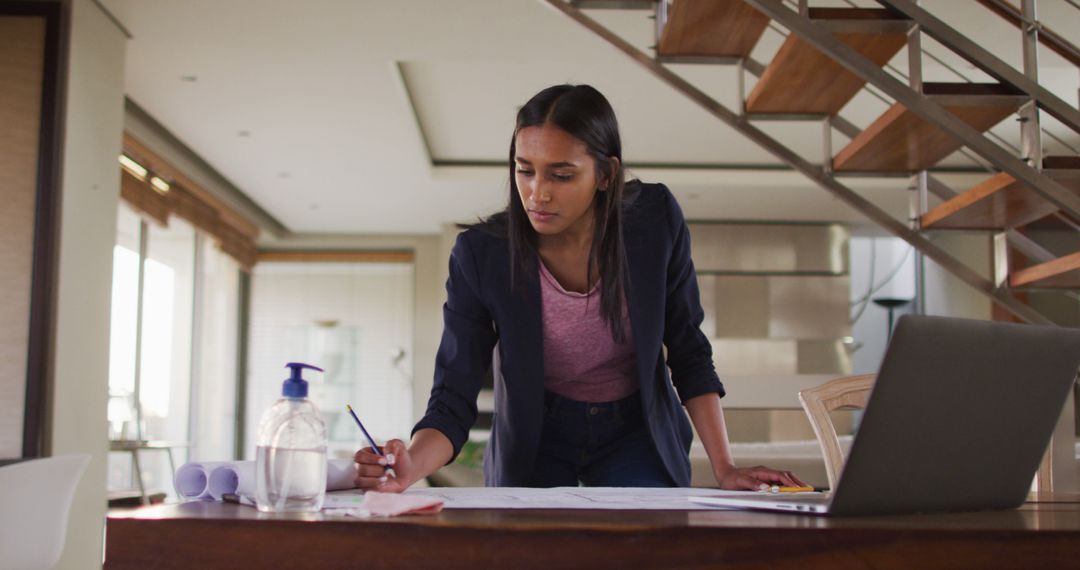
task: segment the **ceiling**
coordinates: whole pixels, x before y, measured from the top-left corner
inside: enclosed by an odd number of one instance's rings
[[[292,232],[367,234],[436,233],[444,223],[469,220],[502,206],[507,193],[506,153],[517,107],[537,91],[554,83],[590,83],[608,95],[620,119],[626,160],[637,177],[670,185],[691,219],[863,220],[858,214],[793,172],[768,168],[780,163],[586,30],[538,0],[443,0],[270,2],[262,0],[100,0],[134,37],[128,43],[125,90],[129,97]],[[934,2],[935,13],[1015,65],[1019,57],[1019,32],[971,2]],[[674,69],[726,105],[736,105],[735,67],[681,65]],[[900,218],[907,211],[906,180],[846,179],[851,186]],[[590,14],[642,49],[652,44],[652,23],[643,12],[601,11]],[[771,122],[759,126],[809,157],[821,156],[821,125]],[[1043,50],[1040,73],[1046,87],[1075,103],[1080,80],[1077,70]],[[1080,13],[1062,0],[1042,0],[1041,17],[1075,43],[1080,44]],[[862,128],[887,106],[865,93],[845,108],[844,116]],[[779,32],[769,30],[753,55],[766,63],[783,40]],[[926,79],[957,79],[941,65],[927,62]],[[1071,146],[1080,148],[1080,136],[1048,123]],[[972,78],[979,74],[955,56],[944,60]],[[947,179],[962,189],[979,177],[955,174]],[[998,130],[1011,141],[1019,137],[1008,120]],[[947,164],[970,167],[971,160],[957,155]],[[949,56],[941,46],[928,45],[936,55]],[[906,69],[903,51],[893,64]],[[845,142],[837,133],[836,149]]]

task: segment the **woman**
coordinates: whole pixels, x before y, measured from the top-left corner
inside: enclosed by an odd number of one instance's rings
[[[508,208],[460,233],[451,255],[443,333],[428,410],[414,429],[411,443],[387,441],[384,458],[365,448],[356,453],[358,487],[397,493],[456,458],[477,416],[476,399],[489,365],[495,376],[495,414],[483,465],[488,486],[689,486],[691,429],[682,405],[686,407],[709,456],[715,478],[724,489],[758,489],[762,485],[805,485],[794,474],[761,467],[737,468],[732,461],[720,400],[725,392],[714,370],[709,341],[699,329],[703,316],[690,251],[688,231],[680,209],[666,186],[625,181],[616,115],[604,97],[590,86],[557,85],[539,92],[519,111],[510,149],[510,195]]]

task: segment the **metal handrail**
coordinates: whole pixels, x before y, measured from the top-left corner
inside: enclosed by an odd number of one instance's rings
[[[967,83],[976,83],[973,79],[968,76],[925,48],[921,48],[921,52],[946,69]],[[1041,132],[1073,153],[1080,155],[1080,149],[1075,148],[1066,141],[1048,130],[1040,127]],[[987,135],[1015,152],[1020,152],[1020,149],[992,131],[988,131]],[[891,64],[886,64],[887,68],[903,79],[908,80],[908,75]],[[989,170],[994,170],[984,162],[976,159],[972,156],[964,154]],[[844,0],[848,5],[854,7],[861,7],[852,0]],[[873,91],[867,90],[883,101],[887,99]],[[1080,5],[1074,4],[1079,10]],[[1001,1],[999,0],[986,0],[990,1]],[[771,21],[770,27],[774,26]]]
[[[942,59],[925,48],[920,48],[922,53],[967,83],[976,83],[973,79],[965,75]],[[988,172],[992,172],[996,170],[991,164],[965,149],[961,149],[960,153]],[[1040,131],[1075,154],[1080,154],[1080,149],[1075,148],[1066,141],[1044,128],[1040,127]],[[986,134],[1000,144],[1016,153],[1020,153],[1020,149],[1001,136],[989,130]],[[868,83],[866,91],[879,100],[891,105],[891,100],[874,89]],[[887,69],[905,81],[909,78],[906,73],[891,64],[885,64]],[[785,38],[789,35],[770,19],[769,28]],[[861,7],[852,0],[843,0],[850,6],[857,8]],[[793,6],[797,5],[796,0],[783,0]]]
[[[1050,252],[1014,229],[1007,229],[1006,234],[1008,243],[1036,262],[1046,262],[1056,257]],[[941,181],[928,176],[929,190],[943,200],[948,200],[957,194]],[[926,49],[920,49],[921,53],[925,54],[968,83],[974,83],[973,80]],[[989,171],[996,170],[984,160],[963,147],[959,152]],[[891,103],[891,100],[872,88],[868,82],[865,87],[868,93],[885,103]],[[1040,130],[1070,150],[1080,155],[1080,152],[1063,140],[1045,129]],[[1004,146],[1019,152],[1017,148],[995,133],[987,132],[988,136],[995,139]],[[1071,219],[1056,211],[1052,216],[1076,229],[1080,229]],[[907,74],[889,63],[885,67],[901,78],[908,79]],[[781,36],[786,38],[789,34],[779,27],[771,20],[768,27]],[[1069,297],[1080,300],[1080,294],[1065,292]],[[848,5],[857,8],[861,7],[851,0],[844,0]],[[797,6],[796,0],[784,0],[784,2],[793,6]],[[1075,7],[1080,8],[1073,0],[1067,0]],[[854,126],[848,125],[848,131]],[[841,131],[846,131],[837,124]]]
[[[1018,90],[1029,98],[1043,110],[1074,131],[1080,133],[1080,110],[1066,102],[1032,79],[1014,68],[971,39],[961,34],[944,22],[922,8],[913,0],[876,0],[879,2],[906,16],[919,26],[921,32],[932,38],[1001,82]],[[763,7],[762,3],[780,2],[780,0],[745,0],[761,11]],[[1051,184],[1055,192],[1066,192],[1062,187]],[[982,154],[977,142],[973,149]]]
[[[1080,49],[1052,30],[1041,23],[1036,22],[1039,32],[1038,37],[1039,41],[1071,63],[1075,66],[1080,67]],[[1015,26],[1019,29],[1023,29],[1023,18],[1020,10],[1005,0],[977,0],[980,4]],[[1080,6],[1071,0],[1067,1],[1075,8],[1080,9]]]

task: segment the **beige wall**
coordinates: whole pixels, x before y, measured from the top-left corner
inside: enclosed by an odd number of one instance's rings
[[[117,158],[120,151],[123,123],[123,87],[126,37],[90,0],[72,0],[61,201],[53,398],[51,408],[51,454],[92,453],[92,460],[77,489],[71,513],[65,550],[59,566],[64,569],[97,568],[101,566],[103,527],[106,506],[105,483],[107,444],[106,412],[111,275],[119,186]]]
[[[5,16],[0,18],[0,85],[4,86],[0,91],[0,198],[5,206],[0,209],[0,227],[4,227],[4,239],[0,248],[0,359],[11,373],[0,376],[0,390],[5,396],[0,399],[0,458],[13,458],[22,456],[24,404],[31,292],[32,250],[37,186],[37,166],[45,40],[45,18]]]

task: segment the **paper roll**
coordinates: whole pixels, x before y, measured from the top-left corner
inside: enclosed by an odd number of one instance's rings
[[[177,495],[183,500],[205,500],[211,498],[209,486],[210,473],[215,469],[225,464],[227,462],[193,462],[182,465],[175,474],[174,484]]]
[[[356,467],[356,463],[351,459],[334,459],[328,460],[327,471],[327,491],[341,490],[355,488],[355,479],[357,474]]]
[[[255,478],[256,474],[254,461],[220,462],[209,473],[206,485],[208,496],[216,500],[222,500],[223,494],[230,493],[250,497],[255,497]],[[356,464],[350,459],[333,459],[327,461],[327,491],[355,488]]]
[[[254,497],[255,491],[255,461],[241,461],[226,463],[211,471],[208,484],[208,491],[211,497],[220,501],[225,493],[230,493]]]

